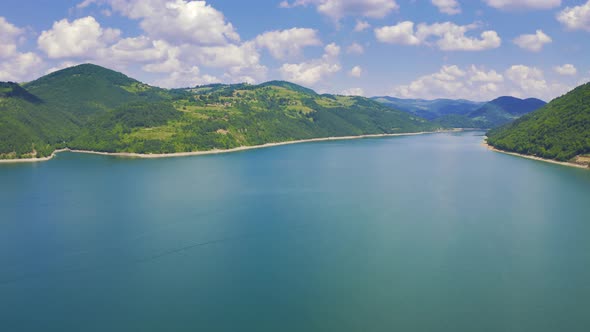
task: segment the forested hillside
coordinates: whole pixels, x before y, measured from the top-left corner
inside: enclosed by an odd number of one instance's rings
[[[554,100],[542,108],[521,118],[510,124],[500,128],[492,130],[488,133],[488,143],[498,149],[563,161],[577,161],[584,162],[584,155],[590,154],[590,83],[587,83]]]
[[[0,158],[5,159],[47,156],[56,149],[64,147],[107,152],[166,153],[222,149],[276,142],[334,136],[412,132],[436,130],[441,127],[421,118],[385,106],[368,98],[327,95],[319,95],[312,90],[288,82],[274,81],[256,85],[241,84],[229,85],[218,84],[191,88],[166,90],[144,84],[117,72],[94,65],[87,64],[61,70],[21,86],[13,83],[3,83],[0,87]]]

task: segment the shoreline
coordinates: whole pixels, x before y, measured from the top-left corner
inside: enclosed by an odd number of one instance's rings
[[[584,165],[568,162],[563,162],[555,160],[543,158],[531,155],[522,154],[514,152],[506,151],[498,149],[492,146],[487,143],[487,136],[482,143],[485,147],[491,151],[528,159],[545,162],[559,165],[563,166],[574,167],[584,169],[590,169],[589,167]]]
[[[368,138],[393,137],[400,136],[408,136],[439,133],[464,131],[462,129],[452,129],[446,130],[424,132],[385,134],[372,134],[353,136],[339,136],[307,139],[270,143],[266,143],[261,145],[245,146],[229,149],[216,149],[204,151],[183,152],[173,153],[151,154],[144,154],[124,152],[113,152],[115,153],[85,150],[78,150],[66,148],[55,150],[49,157],[14,159],[0,159],[0,164],[19,163],[34,163],[52,160],[59,152],[68,152],[120,157],[131,158],[150,159],[183,157],[205,155],[228,153],[279,146],[286,145],[304,143],[328,141],[348,140]]]

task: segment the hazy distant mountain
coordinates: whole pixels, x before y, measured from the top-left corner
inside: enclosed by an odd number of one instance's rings
[[[485,128],[491,128],[500,126],[515,120],[526,114],[536,110],[544,106],[546,102],[535,98],[521,99],[508,96],[504,96],[493,100],[485,104],[481,107],[473,112],[469,113],[467,117],[477,122],[481,122]]]
[[[484,104],[483,102],[476,102],[467,100],[437,99],[433,100],[415,99],[403,99],[392,97],[383,96],[381,97],[373,97],[372,99],[389,106],[421,117],[430,120],[434,120],[446,115],[454,114],[465,115],[476,110]]]
[[[531,98],[522,100],[518,98],[505,96],[501,97],[489,102],[477,102],[465,100],[438,99],[434,100],[412,99],[402,99],[391,97],[374,97],[373,99],[386,105],[424,118],[435,122],[445,127],[470,128],[490,128],[499,126],[514,120],[545,105],[542,100]]]

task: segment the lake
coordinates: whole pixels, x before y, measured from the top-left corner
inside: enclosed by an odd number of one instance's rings
[[[0,166],[0,331],[492,331],[587,331],[590,327],[590,171],[556,165],[492,152],[482,146],[483,131],[297,144],[227,154],[148,160],[65,153],[45,163]]]

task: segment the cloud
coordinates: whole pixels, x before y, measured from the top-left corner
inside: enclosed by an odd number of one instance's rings
[[[350,70],[349,75],[349,76],[357,78],[360,78],[362,74],[362,68],[359,66],[355,66]]]
[[[481,69],[476,66],[472,65],[469,71],[468,81],[472,83],[480,82],[483,83],[500,83],[504,81],[504,77],[500,74],[494,70],[485,71],[485,69]]]
[[[148,34],[154,38],[180,42],[217,45],[226,43],[229,41],[239,41],[240,37],[234,29],[231,23],[226,22],[223,14],[215,9],[204,1],[191,1],[178,0],[169,2],[162,7],[156,7],[156,13],[149,13],[149,15],[144,15],[140,25]]]
[[[426,40],[429,36],[434,36],[439,38],[436,43],[441,50],[450,51],[478,51],[496,48],[501,45],[501,39],[495,31],[491,30],[485,31],[480,34],[480,39],[465,36],[466,32],[480,27],[476,24],[461,26],[457,25],[451,22],[445,22],[443,23],[435,23],[431,25],[421,24],[417,27],[417,35],[420,40]]]
[[[218,78],[210,75],[201,75],[200,70],[197,66],[192,66],[190,67],[184,68],[173,72],[165,78],[158,81],[158,86],[167,88],[178,87],[193,87],[199,85],[218,83],[222,81]]]
[[[351,89],[342,90],[340,94],[342,95],[349,96],[364,96],[365,94],[364,90],[361,88],[349,88]]]
[[[232,44],[221,46],[213,46],[195,47],[187,45],[184,50],[185,58],[187,60],[196,60],[201,64],[205,66],[218,68],[239,67],[253,66],[259,63],[260,56],[253,42],[248,42],[240,45]]]
[[[570,86],[557,82],[547,82],[541,69],[524,65],[513,65],[506,69],[503,74],[496,71],[473,65],[465,68],[454,65],[445,65],[437,72],[419,77],[408,84],[395,86],[391,93],[395,96],[406,98],[424,98],[428,99],[441,98],[463,98],[482,101],[490,100],[503,95],[510,95],[523,98],[534,97],[545,99],[561,95],[572,88]]]
[[[106,59],[110,59],[119,62],[140,62],[140,63],[160,60],[166,57],[173,48],[170,44],[162,40],[153,40],[145,36],[125,38],[112,45],[107,49],[100,50],[96,55]]]
[[[18,82],[24,79],[33,77],[40,73],[43,65],[43,61],[37,54],[30,52],[25,53],[18,53],[10,58],[4,59],[0,62],[0,81],[14,81]]]
[[[172,43],[190,43],[214,45],[219,45],[239,41],[240,37],[231,23],[227,22],[223,14],[204,1],[168,0],[88,0],[79,4],[78,8],[83,8],[93,3],[109,5],[113,10],[128,18],[140,20],[140,26],[152,39],[162,39]]]
[[[5,18],[0,16],[0,58],[6,58],[17,54],[17,46],[19,37],[24,33],[24,30],[15,26],[7,21]]]
[[[243,42],[231,23],[226,20],[224,15],[205,1],[166,0],[86,0],[78,5],[78,9],[93,5],[107,6],[109,10],[138,21],[145,34],[139,36],[115,40],[110,43],[104,42],[97,35],[97,31],[103,30],[96,21],[89,35],[93,38],[86,38],[92,42],[87,52],[81,51],[72,52],[72,47],[54,48],[53,54],[70,58],[74,56],[89,58],[89,60],[122,70],[130,63],[140,63],[143,70],[161,77],[151,81],[166,87],[183,86],[223,81],[232,82],[248,82],[252,83],[266,78],[267,68],[260,64],[260,48],[266,48],[274,56],[279,57],[296,55],[302,47],[313,44],[321,44],[311,29],[294,29],[282,31],[273,31],[259,36],[258,43],[254,40]],[[45,48],[49,50],[49,45],[56,44],[47,42]],[[211,75],[204,71],[216,73]]]
[[[86,62],[93,62],[120,70],[126,69],[127,65],[131,63],[146,63],[163,61],[169,57],[171,53],[176,54],[180,51],[174,46],[163,40],[155,40],[145,36],[141,36],[125,38],[120,38],[120,31],[115,29],[103,28],[93,17],[89,16],[70,22],[66,19],[54,23],[52,29],[43,31],[37,41],[39,48],[47,54],[50,59],[70,59],[61,63],[80,63],[82,59]]]
[[[331,43],[325,47],[325,54],[320,58],[296,64],[287,63],[282,65],[279,70],[279,71],[284,79],[305,85],[313,85],[326,78],[340,71],[341,70],[341,66],[338,60],[338,56],[340,52],[340,47],[333,43]]]
[[[398,85],[393,90],[393,95],[405,98],[435,98],[454,97],[462,94],[467,90],[463,81],[463,77],[467,74],[456,65],[450,66],[444,65],[439,72],[433,74],[421,76],[407,85]]]
[[[562,24],[569,30],[584,30],[590,32],[590,0],[584,4],[577,6],[571,7],[567,7],[563,10],[557,14],[557,20]]]
[[[414,23],[410,21],[405,21],[393,26],[386,26],[378,28],[374,30],[377,40],[384,43],[407,45],[419,45],[422,41],[417,38],[414,33]]]
[[[48,30],[42,32],[38,39],[38,46],[42,50],[51,58],[78,57],[87,57],[97,52],[97,50],[104,48],[106,45],[115,41],[119,38],[121,31],[114,29],[103,29],[97,21],[91,16],[87,16],[70,22],[66,19],[61,20],[54,23],[52,29]]]
[[[201,78],[208,82],[213,80],[211,75],[201,75],[201,66],[224,71],[222,79],[215,77],[216,82],[222,81],[235,83],[242,82],[254,83],[266,78],[267,68],[259,63],[260,59],[260,55],[253,42],[246,42],[239,45],[231,44],[220,46],[196,46],[187,44],[179,46],[170,47],[166,49],[166,57],[161,61],[144,65],[143,70],[155,73],[167,73],[169,78],[164,81],[165,87],[174,86],[185,86],[189,82],[196,84],[204,84],[196,75],[194,81],[190,81],[187,77],[198,72]],[[180,85],[173,85],[175,81]]]
[[[281,2],[280,7],[285,8],[289,8],[312,5],[316,7],[317,11],[321,14],[327,16],[335,21],[338,21],[344,17],[349,16],[359,16],[373,18],[383,18],[391,12],[398,9],[399,7],[395,0],[295,0],[290,3],[286,1]]]
[[[370,28],[371,26],[368,22],[361,20],[357,20],[354,29],[355,32],[361,32],[365,30]]]
[[[571,76],[575,76],[577,73],[577,69],[574,65],[570,64],[565,64],[561,66],[556,66],[553,68],[555,72],[561,75]]]
[[[535,67],[529,67],[525,65],[514,65],[506,70],[506,77],[516,85],[511,94],[520,97],[535,97],[543,99],[559,96],[572,89],[573,87],[557,82],[547,82],[544,76],[543,71]]]
[[[265,32],[255,38],[256,43],[258,46],[266,48],[273,57],[277,59],[282,59],[295,57],[301,55],[302,49],[308,46],[317,46],[323,44],[317,35],[317,31],[313,29],[303,28],[293,28],[286,30]]]
[[[453,15],[461,13],[461,11],[460,4],[456,1],[458,0],[431,0],[432,4],[438,8],[441,13],[444,13],[449,15]]]
[[[353,54],[360,55],[364,53],[364,49],[363,46],[355,42],[353,43],[347,47],[347,53],[349,54]]]
[[[36,76],[42,72],[41,70],[44,64],[43,60],[37,54],[30,52],[23,53],[19,51],[19,45],[25,42],[24,29],[18,27],[7,21],[4,17],[0,17],[0,81],[13,81],[18,82],[29,79]]]
[[[487,5],[491,7],[504,10],[517,9],[549,9],[561,6],[561,0],[483,0]]]
[[[553,39],[547,35],[541,30],[536,30],[536,34],[524,34],[519,36],[512,41],[521,48],[534,52],[539,52],[543,48],[544,44],[551,43]]]
[[[375,37],[381,42],[386,43],[408,45],[415,45],[430,44],[431,37],[435,37],[438,48],[444,51],[478,51],[495,48],[501,46],[501,39],[496,32],[491,30],[482,32],[479,38],[469,37],[465,35],[468,31],[479,28],[479,24],[471,24],[462,26],[449,22],[429,24],[421,23],[414,30],[414,23],[410,21],[401,22],[394,26],[386,26],[375,29]]]
[[[530,67],[523,65],[512,65],[506,72],[506,76],[512,81],[516,83],[522,90],[529,91],[547,91],[547,83],[544,77],[543,72],[539,69],[534,67]]]

